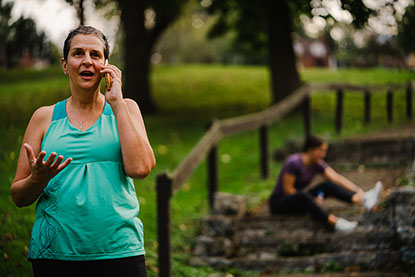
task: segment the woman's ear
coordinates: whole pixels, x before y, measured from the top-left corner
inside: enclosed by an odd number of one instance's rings
[[[67,63],[65,59],[63,58],[61,58],[61,62],[63,71],[65,75],[68,75]]]

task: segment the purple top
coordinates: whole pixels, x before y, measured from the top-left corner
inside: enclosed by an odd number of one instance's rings
[[[321,161],[321,162],[308,167],[303,163],[300,152],[299,153],[293,154],[287,158],[282,168],[276,184],[274,190],[273,194],[283,194],[283,177],[284,173],[288,173],[296,176],[294,187],[298,190],[300,190],[307,186],[312,180],[315,175],[319,173],[323,173],[328,166],[328,165],[325,161]]]

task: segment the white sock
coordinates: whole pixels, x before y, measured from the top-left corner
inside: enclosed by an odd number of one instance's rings
[[[374,207],[378,200],[382,186],[382,184],[379,180],[375,185],[375,187],[368,191],[364,193],[363,202],[364,206],[367,210],[371,210]]]
[[[358,223],[359,222],[353,221],[349,221],[343,218],[339,217],[335,225],[335,230],[340,232],[349,233],[351,232],[357,227]]]

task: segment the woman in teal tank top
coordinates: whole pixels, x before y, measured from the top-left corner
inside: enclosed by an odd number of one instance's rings
[[[138,105],[132,100],[123,98],[121,87],[121,71],[115,66],[104,63],[109,57],[109,49],[106,37],[97,29],[87,26],[81,26],[70,32],[64,44],[63,71],[69,77],[71,93],[70,97],[52,106],[41,107],[33,114],[25,133],[17,167],[16,176],[11,187],[12,198],[18,207],[29,206],[37,200],[35,223],[33,227],[28,258],[32,263],[34,276],[81,276],[85,275],[106,276],[145,276],[143,226],[138,216],[139,206],[132,178],[142,179],[146,177],[155,165],[155,158],[146,134],[144,123]],[[99,92],[101,78],[106,74],[112,77],[112,86],[106,86],[105,96]]]

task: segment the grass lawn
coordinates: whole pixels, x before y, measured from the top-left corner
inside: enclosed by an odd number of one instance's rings
[[[157,276],[157,251],[155,185],[156,175],[166,170],[172,171],[203,135],[207,123],[213,118],[224,118],[254,112],[265,108],[270,104],[269,77],[265,67],[203,65],[182,65],[178,66],[161,66],[154,69],[152,80],[155,100],[160,108],[160,114],[144,116],[149,137],[157,158],[157,166],[148,178],[135,182],[141,208],[140,216],[145,226],[145,243],[149,276]],[[17,209],[10,197],[9,188],[14,176],[18,153],[25,127],[32,113],[37,107],[54,103],[69,96],[69,82],[57,66],[46,70],[0,71],[0,131],[2,135],[0,142],[0,276],[31,276],[31,268],[26,259],[34,216],[35,205]],[[219,186],[221,191],[246,195],[249,199],[249,205],[254,206],[266,199],[270,192],[281,164],[271,162],[271,178],[264,180],[260,179],[259,164],[258,132],[251,131],[224,138],[219,145]],[[186,182],[181,190],[171,200],[173,272],[175,276],[206,276],[215,271],[209,268],[194,268],[187,263],[195,236],[200,229],[200,221],[207,213],[206,167],[204,162]],[[368,126],[363,125],[363,96],[346,92],[344,112],[344,130],[340,136],[334,133],[335,94],[315,94],[312,99],[312,131],[332,140],[389,126],[386,119],[386,92],[378,93],[372,97],[372,124]],[[301,71],[303,80],[307,82],[346,82],[360,84],[402,83],[415,78],[412,72],[381,69],[361,70],[354,69],[333,71],[321,69]],[[293,114],[270,128],[270,150],[282,146],[287,139],[301,138],[303,134],[303,124],[301,115]],[[405,108],[405,91],[398,91],[394,99],[394,125],[401,125],[407,122]]]

